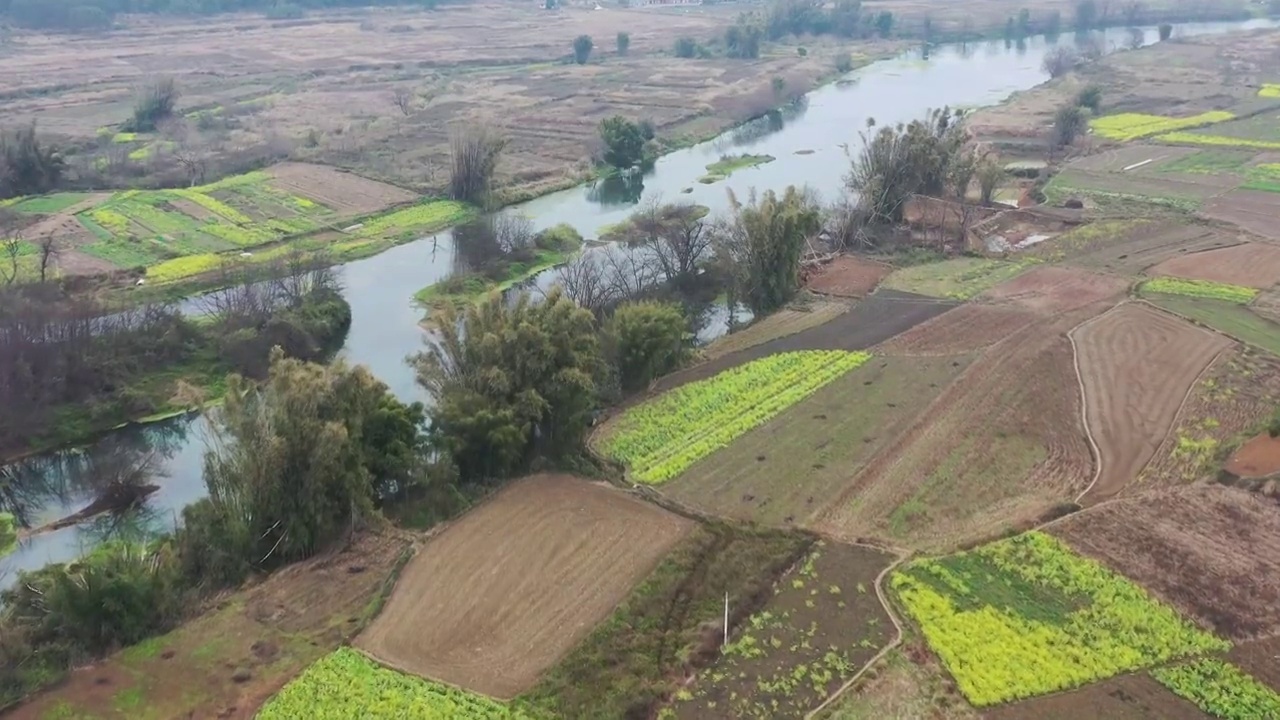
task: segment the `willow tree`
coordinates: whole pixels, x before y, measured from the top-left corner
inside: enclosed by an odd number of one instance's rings
[[[806,241],[822,228],[823,213],[815,198],[805,190],[789,186],[781,197],[769,190],[757,198],[753,190],[745,204],[729,191],[732,213],[729,219],[720,223],[715,232],[715,254],[729,275],[737,298],[746,303],[756,316],[762,316],[779,308],[791,299],[800,287],[799,267]]]
[[[430,411],[432,441],[453,460],[463,481],[471,482],[504,477],[523,469],[536,455],[556,456],[579,451],[597,401],[595,379],[601,362],[595,317],[554,288],[543,302],[534,302],[525,294],[510,306],[500,297],[493,297],[460,313],[446,307],[438,319],[439,337],[412,359],[420,383],[436,400]]]

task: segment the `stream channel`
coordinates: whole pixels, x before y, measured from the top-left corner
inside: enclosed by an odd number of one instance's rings
[[[871,116],[881,125],[916,119],[935,106],[972,108],[997,104],[1016,91],[1029,89],[1048,79],[1040,65],[1053,44],[1038,36],[1016,44],[997,41],[937,46],[872,63],[812,92],[786,108],[733,129],[712,140],[664,156],[641,178],[609,180],[552,194],[509,208],[530,217],[537,229],[568,222],[588,238],[596,237],[600,228],[626,219],[638,203],[657,195],[667,202],[691,202],[709,206],[714,214],[728,211],[727,188],[744,199],[752,188],[781,190],[788,185],[809,185],[830,201],[841,191],[849,163],[842,145],[856,142]],[[13,480],[0,487],[0,511],[14,513],[22,526],[37,527],[75,513],[93,502],[93,478],[112,466],[148,457],[157,490],[141,508],[122,515],[100,516],[79,524],[25,539],[15,552],[0,559],[0,589],[14,583],[18,571],[38,569],[47,563],[70,561],[109,537],[139,538],[169,529],[180,517],[181,508],[205,495],[201,464],[207,433],[203,416],[191,415],[143,426],[131,426],[104,435],[86,448],[48,452],[13,467]],[[427,400],[405,359],[423,348],[422,311],[411,302],[415,291],[447,277],[453,269],[452,236],[445,231],[342,266],[339,274],[352,311],[352,325],[340,355],[349,362],[366,365],[404,401]],[[696,181],[722,154],[769,154],[777,159],[771,163],[735,172],[730,178],[707,186]],[[1188,24],[1177,25],[1174,36],[1215,33],[1276,26],[1269,20]],[[703,342],[726,330],[727,313],[721,303],[698,337]],[[1116,28],[1101,33],[1107,52],[1128,46],[1129,29]],[[555,281],[552,269],[523,285],[545,289]],[[1156,28],[1144,28],[1146,44],[1157,41]],[[1058,42],[1071,44],[1073,35],[1063,34]]]

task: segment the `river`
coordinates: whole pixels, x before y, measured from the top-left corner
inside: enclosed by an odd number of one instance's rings
[[[849,163],[841,146],[856,142],[870,117],[882,125],[921,117],[928,109],[943,106],[970,108],[997,104],[1016,91],[1032,88],[1048,79],[1040,64],[1053,43],[1039,37],[1012,44],[1001,41],[937,46],[925,56],[917,50],[855,70],[837,82],[815,90],[790,107],[727,132],[713,140],[662,157],[638,182],[617,180],[547,195],[512,208],[530,217],[538,229],[567,222],[592,239],[601,227],[624,220],[639,202],[654,198],[703,204],[718,213],[728,210],[727,188],[745,198],[752,188],[780,190],[788,185],[808,185],[832,200],[840,190]],[[12,583],[17,572],[75,558],[105,537],[155,532],[172,526],[183,507],[205,495],[201,471],[205,434],[203,417],[187,416],[141,428],[131,427],[109,434],[85,450],[50,453],[32,460],[10,487],[0,486],[0,510],[13,512],[34,526],[60,518],[87,506],[93,500],[93,480],[108,470],[152,457],[158,490],[141,511],[124,518],[102,518],[24,540],[13,554],[0,559],[0,588]],[[352,311],[352,326],[340,355],[351,363],[365,364],[403,400],[425,400],[404,358],[422,349],[421,310],[410,301],[416,290],[447,277],[453,266],[452,236],[446,231],[343,266],[339,271]],[[737,171],[729,179],[706,186],[695,181],[723,154],[746,152],[775,156],[773,163]],[[1256,20],[1243,22],[1181,24],[1175,35],[1205,34],[1276,26],[1272,21]],[[1130,31],[1118,27],[1102,34],[1107,52],[1128,46]],[[701,339],[723,332],[727,315],[722,306]],[[546,288],[555,278],[553,270],[535,279],[534,285]],[[1156,28],[1144,28],[1146,43],[1157,41]],[[1073,36],[1064,34],[1058,42],[1070,43]]]

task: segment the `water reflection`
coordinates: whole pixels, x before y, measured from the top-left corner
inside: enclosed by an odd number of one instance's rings
[[[809,108],[809,95],[804,95],[781,107],[770,111],[761,116],[741,124],[713,141],[712,147],[723,154],[734,148],[749,147],[781,131],[790,123],[796,122],[803,118]],[[852,78],[842,83],[842,87],[856,86],[857,78]]]
[[[594,181],[587,189],[587,196],[590,201],[605,207],[630,206],[638,203],[644,191],[644,174],[652,170],[652,165],[645,169],[632,172],[615,173]]]

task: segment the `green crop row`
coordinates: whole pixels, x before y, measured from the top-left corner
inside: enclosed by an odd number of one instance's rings
[[[212,213],[233,223],[240,224],[251,224],[253,220],[239,211],[203,192],[193,189],[181,189],[172,191],[177,196],[201,206]]]
[[[368,237],[400,234],[413,231],[422,232],[433,232],[465,221],[473,211],[466,205],[456,201],[437,200],[416,205],[370,220],[363,225],[357,233],[361,236]]]
[[[1198,115],[1182,118],[1177,118],[1140,113],[1122,113],[1100,117],[1090,121],[1090,125],[1096,134],[1108,139],[1124,141],[1222,122],[1234,119],[1235,114],[1224,111],[1209,111]]]
[[[804,351],[777,354],[730,369],[711,378],[683,386],[625,412],[604,442],[605,451],[611,457],[628,465],[634,477],[641,482],[657,484],[671,479],[697,461],[765,422],[844,373],[865,363],[870,357],[868,353],[835,351]]]
[[[1211,715],[1228,720],[1255,720],[1263,718],[1280,718],[1280,695],[1232,665],[1217,659],[1206,659],[1194,663],[1155,669],[1150,673],[1161,683],[1177,694],[1187,699]]]
[[[1171,132],[1158,135],[1154,139],[1168,144],[1247,148],[1266,149],[1280,149],[1280,142],[1276,141],[1260,140],[1219,135],[1202,134],[1187,132]]]
[[[985,706],[1071,688],[1111,676],[1195,654],[1228,649],[1229,644],[1203,632],[1149,596],[1143,589],[1092,560],[1077,555],[1054,537],[1037,531],[947,557],[915,561],[893,575],[891,586],[972,705]]]
[[[1151,278],[1142,284],[1141,289],[1145,292],[1180,295],[1216,299],[1243,305],[1251,302],[1257,295],[1259,291],[1253,288],[1205,280],[1170,277]]]
[[[201,274],[218,268],[226,258],[220,255],[212,253],[202,253],[168,260],[148,267],[146,273],[147,278],[154,282],[170,282]]]
[[[316,662],[269,701],[257,715],[257,720],[397,720],[404,718],[419,720],[530,720],[533,716],[498,702],[455,688],[439,684],[384,668],[351,648],[341,648]]]

